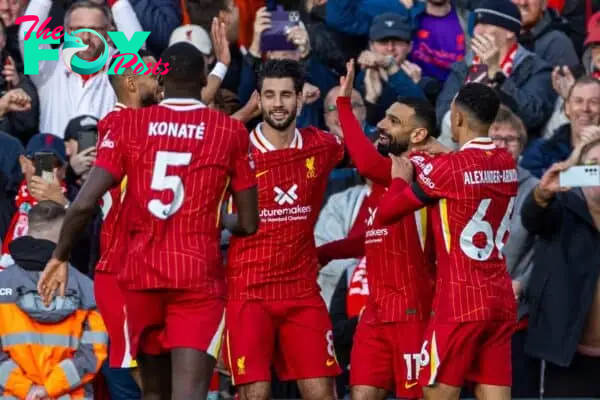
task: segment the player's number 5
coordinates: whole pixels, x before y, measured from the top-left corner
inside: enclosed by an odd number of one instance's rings
[[[488,209],[491,203],[492,199],[483,199],[475,213],[463,230],[460,236],[460,246],[463,252],[470,258],[479,261],[485,261],[489,259],[495,247],[498,251],[498,258],[503,259],[502,250],[504,246],[504,237],[509,232],[510,226],[510,220],[515,201],[515,197],[511,197],[508,205],[497,232],[494,234],[492,226],[485,218]],[[477,234],[483,234],[485,237],[485,247],[481,248],[472,243]]]
[[[173,201],[167,204],[158,199],[150,200],[147,206],[151,214],[160,219],[165,220],[177,212],[183,204],[185,192],[183,182],[179,176],[171,175],[167,175],[167,168],[170,166],[186,166],[191,163],[192,153],[187,153],[159,151],[156,154],[151,184],[151,189],[155,191],[160,191],[171,190],[174,196]]]

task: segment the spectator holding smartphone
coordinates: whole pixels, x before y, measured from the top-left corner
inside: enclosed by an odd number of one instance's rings
[[[61,139],[49,134],[37,134],[31,138],[25,150],[25,154],[20,156],[19,160],[24,178],[19,187],[15,200],[16,212],[13,216],[6,235],[2,244],[2,256],[0,260],[0,269],[11,264],[8,246],[14,239],[27,235],[28,229],[28,214],[30,209],[40,201],[51,200],[65,207],[69,204],[66,195],[66,187],[64,180],[67,156],[64,143]],[[41,177],[41,171],[36,171],[35,161],[36,154],[47,153],[52,154],[54,167],[52,173],[53,181],[46,180]]]

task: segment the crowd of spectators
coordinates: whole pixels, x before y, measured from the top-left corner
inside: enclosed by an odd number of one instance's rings
[[[63,62],[41,61],[37,75],[24,75],[23,37],[33,23],[16,24],[17,17],[34,14],[41,22],[52,16],[48,29],[63,25],[68,32],[88,27],[98,32],[121,31],[129,38],[137,31],[150,31],[144,49],[156,58],[171,44],[187,40],[203,53],[211,76],[201,100],[243,121],[250,130],[260,121],[255,79],[262,63],[269,59],[294,59],[304,64],[307,80],[303,89],[303,106],[298,118],[298,127],[314,126],[337,134],[341,131],[336,102],[347,59],[355,59],[360,69],[351,98],[353,111],[367,136],[376,141],[378,125],[398,97],[421,97],[435,105],[440,142],[453,149],[448,107],[464,82],[480,81],[494,87],[504,104],[489,134],[497,146],[506,147],[518,163],[519,185],[509,239],[503,250],[519,307],[519,329],[513,340],[513,397],[600,397],[597,375],[600,371],[600,253],[600,196],[597,188],[575,189],[567,192],[534,190],[554,164],[575,156],[592,165],[599,163],[600,97],[600,1],[589,0],[223,0],[0,0],[0,241],[2,245],[0,287],[0,392],[21,398],[43,387],[52,398],[71,393],[72,398],[88,398],[89,382],[97,382],[94,398],[103,398],[106,386],[112,399],[140,399],[140,392],[130,374],[100,365],[106,355],[90,289],[98,256],[98,235],[102,220],[102,207],[73,252],[71,264],[78,272],[66,304],[44,316],[30,289],[57,236],[66,205],[74,199],[95,161],[95,147],[79,148],[83,134],[97,130],[97,122],[115,106],[116,96],[105,71],[83,76],[70,71]],[[330,175],[328,194],[314,232],[321,268],[318,283],[331,314],[338,359],[346,371],[338,380],[338,395],[347,395],[350,347],[364,298],[369,292],[365,259],[345,258],[348,242],[365,231],[371,183],[361,178],[353,168],[339,168]],[[47,318],[76,339],[65,352],[40,361],[22,342],[6,343],[6,335],[39,329],[38,318]],[[290,50],[271,49],[262,34],[272,26],[271,15],[276,2],[300,18],[286,32]],[[43,151],[56,156],[53,180],[35,175],[34,155]],[[274,398],[299,398],[294,383],[278,382],[274,376]],[[220,367],[215,376],[213,396],[228,397],[227,374]],[[87,59],[93,59],[104,46],[98,37],[89,34],[82,39],[89,45]],[[32,318],[31,327],[14,321],[15,305]],[[43,341],[43,331],[25,339]],[[227,249],[228,236],[222,235],[223,249]],[[117,53],[109,39],[110,55]],[[72,328],[74,320],[85,328]]]

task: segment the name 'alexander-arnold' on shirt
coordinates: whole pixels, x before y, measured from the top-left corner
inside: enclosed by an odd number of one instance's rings
[[[492,184],[509,183],[518,182],[517,169],[511,169],[505,170],[464,171],[464,183],[469,185],[482,184]]]
[[[199,124],[193,124],[159,121],[161,122],[150,122],[148,126],[148,136],[168,136],[174,138],[204,140],[205,123],[203,122]]]

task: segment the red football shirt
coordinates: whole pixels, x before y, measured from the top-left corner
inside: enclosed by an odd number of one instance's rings
[[[311,128],[298,130],[290,148],[277,150],[263,137],[259,125],[250,135],[250,152],[255,163],[259,192],[259,203],[261,223],[257,234],[247,237],[232,237],[228,255],[228,296],[233,299],[255,299],[274,300],[298,298],[320,294],[317,284],[318,264],[314,238],[314,227],[323,201],[329,173],[343,159],[344,147],[340,140],[334,135]]]
[[[127,246],[126,259],[117,277],[126,288],[135,289],[173,288],[201,290],[208,295],[224,295],[224,275],[219,247],[221,202],[229,186],[234,193],[257,185],[248,155],[248,134],[243,124],[218,111],[207,108],[199,101],[191,99],[166,99],[158,105],[135,110],[131,109],[119,111],[119,121],[100,143],[96,165],[109,171],[118,183],[127,175],[127,192],[122,206],[127,212]]]
[[[364,315],[368,322],[420,321],[429,319],[431,314],[431,306],[434,294],[435,258],[428,207],[424,207],[404,217],[393,224],[387,225],[381,222],[378,212],[378,206],[368,208],[367,231],[365,237],[365,252],[369,273],[369,281],[370,295],[367,300],[367,308],[372,311]],[[377,198],[377,204],[391,183],[391,159],[380,154],[366,136],[353,113],[350,98],[340,97],[336,100],[347,149],[360,174],[374,182],[371,196]]]
[[[96,266],[96,271],[111,273],[115,271],[121,264],[120,260],[123,254],[124,248],[123,244],[119,245],[113,242],[118,234],[117,230],[118,226],[117,221],[120,211],[120,207],[125,188],[125,184],[126,178],[121,184],[112,188],[104,194],[101,200],[101,210],[103,219],[100,236],[100,258]],[[117,119],[118,112],[128,107],[118,102],[112,111],[108,113],[105,117],[98,122],[98,147],[110,129],[111,124]]]
[[[485,320],[516,320],[516,305],[509,275],[501,251],[507,239],[511,217],[518,185],[516,166],[512,157],[505,149],[497,149],[489,138],[478,138],[465,144],[460,151],[431,158],[424,155],[411,156],[412,161],[421,166],[411,190],[402,179],[396,179],[389,192],[400,192],[406,204],[408,196],[415,196],[424,202],[437,201],[437,211],[432,215],[438,259],[436,290],[434,305],[435,318],[445,321],[461,322]],[[405,188],[396,190],[396,185]]]

